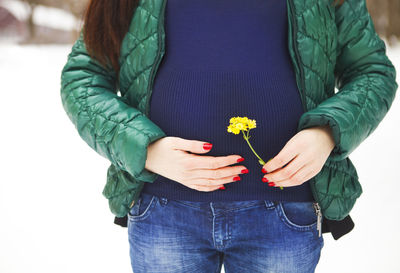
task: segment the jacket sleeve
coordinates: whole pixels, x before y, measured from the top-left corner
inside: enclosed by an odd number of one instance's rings
[[[332,129],[335,145],[329,157],[334,161],[339,161],[344,159],[365,139],[375,130],[388,111],[394,99],[397,88],[395,68],[387,56],[385,43],[376,33],[373,22],[367,8],[365,0],[345,0],[343,4],[335,8],[335,17],[338,34],[337,57],[334,71],[335,75],[335,82],[338,92],[322,102],[315,108],[304,113],[299,120],[299,130],[314,126],[329,125]]]
[[[114,70],[102,66],[94,59],[90,57],[86,49],[81,31],[79,37],[73,45],[61,74],[61,98],[63,107],[72,122],[75,126],[81,138],[100,155],[108,159],[112,164],[125,171],[137,179],[146,182],[152,182],[157,178],[157,174],[145,169],[145,164],[147,157],[147,147],[151,142],[166,136],[164,132],[141,112],[127,103],[123,97],[117,95],[117,89],[116,74]]]

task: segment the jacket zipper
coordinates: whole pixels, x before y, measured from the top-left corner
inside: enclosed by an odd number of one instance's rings
[[[290,22],[293,27],[291,32],[292,34],[292,44],[294,49],[298,67],[299,67],[300,75],[300,84],[301,100],[304,112],[308,111],[306,107],[305,96],[304,73],[303,68],[300,62],[300,57],[296,42],[297,24],[294,14],[293,9],[293,5],[292,0],[287,0],[289,3],[290,12],[291,18]],[[318,202],[313,202],[314,209],[317,216],[317,224],[318,236],[321,237],[322,231],[322,214],[320,206]],[[310,187],[314,188],[313,184],[311,182]]]
[[[160,58],[161,52],[162,51],[161,47],[162,43],[161,30],[161,26],[163,26],[165,8],[167,0],[163,0],[162,6],[159,17],[158,26],[157,31],[158,29],[158,51],[156,57],[156,62],[152,69],[150,73],[150,78],[147,90],[147,95],[145,112],[146,116],[148,116],[149,110],[149,104],[152,91],[152,86],[154,81],[155,73],[157,69],[158,68],[162,58]]]
[[[317,224],[318,236],[321,237],[322,231],[322,216],[321,209],[318,203],[319,202],[315,202],[313,203],[314,207],[317,217]]]
[[[151,71],[150,74],[150,78],[149,83],[147,89],[147,94],[145,111],[145,115],[148,116],[149,110],[149,105],[152,87],[154,81],[155,73],[156,69],[158,68],[161,61],[160,54],[162,50],[161,47],[162,43],[161,32],[160,30],[164,20],[164,15],[166,3],[167,0],[164,0],[160,11],[159,19],[157,27],[158,35],[158,49],[156,57],[155,65],[153,66]],[[131,205],[130,203],[129,208],[132,208],[135,203],[135,200],[132,200]]]
[[[292,0],[287,0],[289,3],[291,19],[290,21],[292,24],[293,28],[291,32],[292,32],[292,44],[294,49],[297,62],[300,72],[301,77],[300,78],[300,85],[301,99],[304,112],[306,112],[307,111],[305,99],[304,84],[304,72],[300,62],[299,52],[296,43],[297,24],[293,11],[293,5]]]

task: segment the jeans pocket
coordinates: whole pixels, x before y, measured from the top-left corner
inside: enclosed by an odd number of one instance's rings
[[[275,207],[276,207],[276,211],[280,219],[290,228],[299,231],[308,231],[316,228],[318,217],[316,212],[314,206],[313,202],[300,202],[282,201],[280,202],[276,202]]]
[[[132,207],[128,213],[128,219],[131,221],[137,221],[142,220],[146,218],[150,215],[154,208],[158,197],[154,195],[143,193],[142,193],[136,203]]]

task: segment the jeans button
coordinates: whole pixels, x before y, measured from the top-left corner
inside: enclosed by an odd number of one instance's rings
[[[168,199],[164,197],[159,197],[160,204],[163,206],[164,206],[168,203]]]

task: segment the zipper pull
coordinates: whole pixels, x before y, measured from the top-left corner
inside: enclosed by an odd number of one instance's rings
[[[318,203],[319,202],[315,202],[313,203],[314,207],[317,217],[317,228],[319,236],[320,238],[322,234],[322,216],[321,209]]]
[[[135,202],[135,200],[133,200],[130,205],[129,208],[132,208]]]

